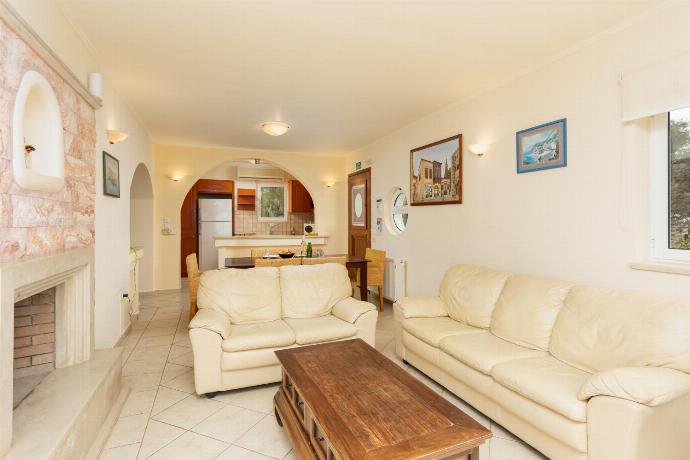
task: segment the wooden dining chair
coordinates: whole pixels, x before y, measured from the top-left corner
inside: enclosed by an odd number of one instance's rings
[[[379,310],[383,312],[384,302],[384,277],[386,253],[385,251],[371,248],[366,248],[365,253],[365,257],[369,262],[367,265],[367,286],[376,286],[378,290],[379,304]],[[360,275],[359,270],[357,270],[355,286],[359,286],[360,282]]]
[[[346,265],[347,258],[344,256],[324,256],[324,257],[302,258],[302,265],[309,265],[331,263],[336,263]]]
[[[254,261],[256,267],[278,267],[288,265],[301,265],[301,261],[300,258],[292,258],[288,259],[276,258],[270,259],[256,258]]]
[[[190,322],[198,310],[197,303],[197,294],[201,272],[199,270],[196,253],[191,253],[186,258],[186,262],[188,278],[189,304],[189,316]]]

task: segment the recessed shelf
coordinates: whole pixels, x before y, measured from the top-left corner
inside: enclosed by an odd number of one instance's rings
[[[62,117],[59,104],[53,88],[45,77],[36,71],[30,70],[24,74],[15,99],[12,120],[12,146],[14,178],[18,185],[24,189],[51,192],[60,191],[64,186],[64,147]]]

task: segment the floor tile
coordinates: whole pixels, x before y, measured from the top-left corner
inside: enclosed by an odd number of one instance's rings
[[[152,455],[157,451],[185,433],[184,429],[153,420],[149,420],[141,445],[139,453],[139,459],[145,459]]]
[[[234,395],[229,395],[224,399],[220,394],[216,398],[224,402],[230,402],[234,405],[259,412],[267,413],[273,413],[273,399],[278,389],[279,384],[272,384],[245,389],[236,390]]]
[[[162,375],[161,371],[156,373],[138,374],[137,375],[123,376],[122,379],[122,384],[130,387],[134,391],[153,389],[157,388],[160,382],[160,380]]]
[[[123,446],[140,442],[141,440],[148,421],[148,414],[140,414],[119,418],[115,424],[106,445],[107,448]]]
[[[194,376],[193,369],[187,368],[186,372],[168,381],[163,383],[164,386],[188,393],[195,393]]]
[[[157,389],[152,389],[143,391],[131,392],[120,413],[120,417],[142,414],[149,414],[153,405],[154,401],[156,397]]]
[[[274,415],[267,415],[234,443],[236,445],[253,451],[276,458],[283,458],[291,449],[290,443],[282,428],[278,425]]]
[[[169,334],[170,335],[164,335],[149,337],[142,337],[137,344],[137,348],[147,348],[166,345],[172,345],[173,335]]]
[[[139,449],[140,444],[138,443],[117,447],[105,449],[100,456],[100,460],[136,460]]]
[[[161,359],[147,359],[145,360],[128,360],[122,368],[122,375],[125,376],[163,371],[165,367],[165,361]]]
[[[189,351],[174,358],[168,361],[174,364],[190,367],[193,367],[194,362],[194,358],[193,353],[190,348]]]
[[[147,328],[142,335],[142,338],[161,336],[175,335],[176,330],[176,326],[170,326],[168,327],[159,327]]]
[[[162,386],[160,386],[157,391],[151,412],[152,416],[156,415],[189,396],[190,394]]]
[[[154,416],[153,419],[186,429],[190,429],[211,415],[226,406],[219,402],[211,400],[207,398],[191,395],[183,400],[175,404]]]
[[[190,432],[187,432],[155,453],[149,458],[153,460],[212,460],[230,446],[223,442]]]
[[[128,361],[139,360],[167,359],[168,354],[170,350],[170,345],[166,345],[150,347],[141,347],[137,345]]]
[[[230,443],[234,442],[238,439],[265,416],[265,414],[240,407],[231,405],[227,405],[219,411],[210,416],[197,425],[191,431]]]
[[[190,371],[189,367],[175,364],[169,362],[166,363],[161,381],[162,383],[166,383],[175,378]]]
[[[271,457],[268,457],[264,455],[233,445],[223,452],[220,456],[216,457],[216,460],[275,460]],[[296,456],[294,460],[297,460]]]
[[[490,460],[543,460],[547,458],[530,447],[522,443],[499,438],[492,438],[490,442]]]

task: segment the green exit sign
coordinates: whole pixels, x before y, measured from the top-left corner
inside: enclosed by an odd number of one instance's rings
[[[361,161],[357,161],[355,164],[355,168],[356,170],[360,170],[362,167],[362,163]]]

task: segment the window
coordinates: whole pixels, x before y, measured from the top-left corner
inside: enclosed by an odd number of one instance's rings
[[[652,218],[652,251],[654,259],[690,262],[690,107],[673,111],[655,117],[653,131],[651,160]]]
[[[390,216],[391,224],[390,228],[393,234],[398,235],[405,231],[408,219],[408,200],[407,195],[400,187],[396,187],[392,190],[390,202]]]

